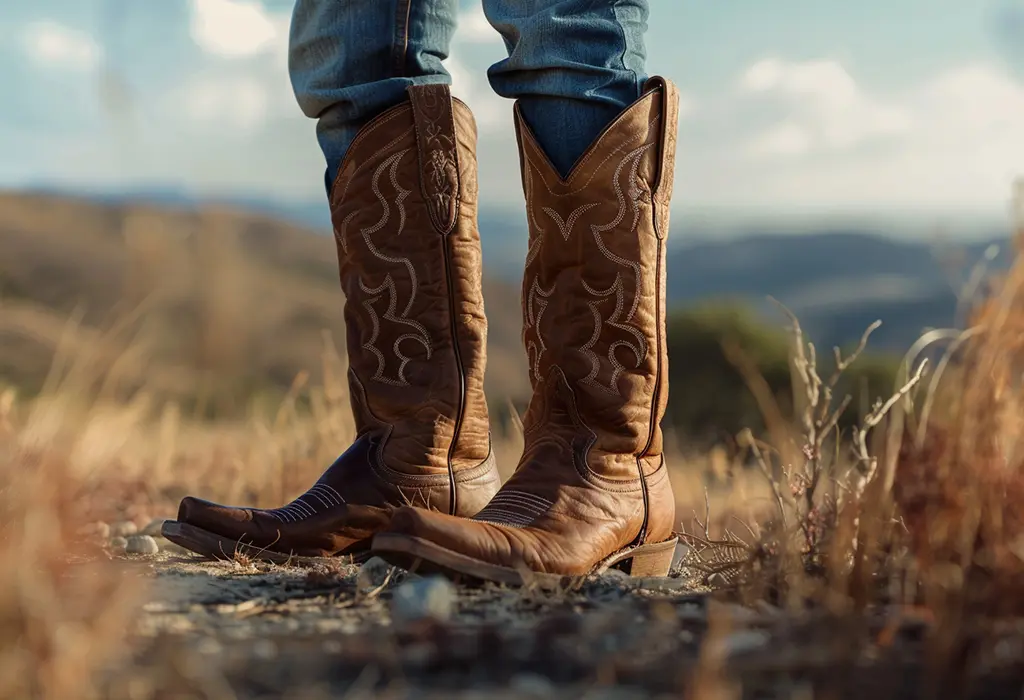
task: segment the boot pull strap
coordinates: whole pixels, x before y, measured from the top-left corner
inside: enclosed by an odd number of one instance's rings
[[[407,92],[412,105],[419,155],[421,189],[433,224],[439,233],[446,235],[454,229],[458,218],[461,191],[460,172],[451,93],[447,85],[409,86]]]
[[[661,112],[658,161],[656,174],[652,190],[654,199],[658,205],[657,224],[657,235],[663,239],[668,233],[669,204],[672,198],[675,169],[675,161],[679,116],[679,91],[672,81],[662,77],[653,77],[645,84],[645,92],[660,88],[662,92]]]

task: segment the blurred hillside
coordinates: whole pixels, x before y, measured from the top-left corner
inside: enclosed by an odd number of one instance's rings
[[[129,203],[106,204],[64,197],[7,193],[0,195],[0,378],[33,394],[41,388],[53,361],[77,366],[77,381],[89,381],[113,368],[107,390],[127,393],[144,386],[159,399],[172,399],[203,415],[238,414],[254,396],[276,402],[303,370],[316,382],[320,379],[326,333],[340,353],[344,351],[342,304],[333,239],[263,215],[222,208],[195,211]],[[526,388],[525,362],[519,349],[519,305],[492,303],[489,307],[491,366],[487,382],[495,396],[522,395]],[[509,298],[518,291],[502,282],[486,281],[488,299]]]
[[[687,305],[728,298],[757,310],[764,319],[778,319],[777,309],[765,299],[769,294],[784,303],[797,315],[811,336],[821,347],[842,346],[856,341],[866,326],[878,319],[884,324],[873,337],[873,348],[902,353],[928,328],[956,326],[963,321],[957,317],[958,300],[970,295],[970,279],[989,254],[996,254],[984,265],[990,270],[1006,269],[1011,257],[1008,235],[966,243],[898,240],[873,233],[845,230],[825,231],[803,235],[758,233],[723,242],[681,242],[670,252],[668,288],[670,303]]]
[[[669,244],[669,302],[675,309],[725,300],[754,309],[764,322],[777,326],[781,318],[767,297],[774,296],[794,311],[818,344],[828,347],[855,342],[867,325],[880,318],[885,324],[874,337],[874,347],[902,353],[927,328],[957,325],[956,308],[973,271],[992,245],[1000,252],[989,268],[1004,269],[1009,263],[1009,231],[981,224],[963,227],[950,241],[928,236],[924,225],[875,224],[874,228],[801,227],[800,232],[749,225],[717,232],[689,222],[684,212],[674,218]],[[517,288],[526,251],[525,218],[521,208],[483,208],[480,215],[485,265],[495,285],[500,281]],[[226,201],[230,208],[262,215],[326,234],[330,227],[327,207],[320,201],[302,203],[236,198]],[[212,204],[165,187],[91,195],[96,201],[123,208],[142,201],[183,210],[205,209]]]
[[[322,381],[324,348],[344,349],[342,303],[333,238],[283,217],[224,205],[192,208],[173,202],[102,201],[51,194],[0,194],[0,380],[34,394],[42,388],[52,365],[64,374],[74,366],[74,381],[94,384],[104,377],[102,391],[128,395],[142,387],[158,401],[173,400],[198,417],[237,417],[257,401],[274,407],[304,372],[315,385]],[[885,322],[870,346],[889,355],[871,359],[849,388],[862,402],[890,390],[894,361],[929,326],[949,326],[954,320],[958,287],[981,251],[976,245],[951,256],[921,244],[898,242],[863,234],[839,232],[819,235],[760,237],[715,243],[678,244],[670,253],[669,288],[673,308],[669,324],[672,388],[668,417],[677,433],[704,442],[728,441],[740,428],[757,425],[760,412],[721,345],[729,342],[746,352],[782,402],[790,388],[785,318],[764,299],[771,293],[792,308],[819,347],[850,346],[876,318]],[[490,348],[487,382],[498,431],[506,423],[509,400],[522,410],[528,390],[522,349],[518,285],[500,273],[485,276]],[[509,219],[496,228],[486,213],[482,219],[486,260],[494,260],[497,245],[515,245]]]

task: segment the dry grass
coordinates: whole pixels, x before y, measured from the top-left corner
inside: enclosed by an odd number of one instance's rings
[[[63,197],[0,192],[0,357],[0,379],[34,393],[40,389],[61,345],[73,347],[83,377],[103,377],[107,396],[124,400],[143,388],[157,403],[176,402],[185,416],[243,419],[253,402],[261,399],[271,410],[283,399],[297,373],[310,372],[310,385],[322,384],[320,356],[324,331],[341,347],[345,337],[334,241],[329,237],[267,217],[231,210],[185,211],[141,204],[108,205]],[[516,305],[494,303],[489,309],[489,351],[496,370],[486,377],[491,397],[523,398],[526,386],[525,361],[520,350],[520,318]],[[498,280],[486,279],[488,299],[502,299],[516,292]]]
[[[55,441],[43,447],[31,441],[13,415],[13,396],[7,392],[0,401],[0,542],[0,698],[87,698],[93,673],[121,652],[125,629],[130,625],[139,604],[140,582],[115,569],[76,534],[85,520],[80,506],[99,485],[67,449],[65,426],[51,436]]]
[[[933,332],[908,352],[905,374],[889,399],[877,402],[853,435],[842,435],[835,426],[850,400],[832,393],[842,371],[857,358],[836,356],[837,375],[824,379],[817,374],[816,348],[803,337],[797,319],[792,318],[794,395],[802,398],[795,417],[784,416],[737,349],[730,351],[765,414],[770,436],[765,441],[748,434],[744,439],[776,502],[767,516],[740,525],[719,514],[717,534],[712,532],[711,505],[686,536],[696,549],[687,565],[707,582],[714,576],[749,602],[768,599],[795,612],[821,606],[862,630],[867,610],[893,606],[893,621],[879,640],[882,644],[904,619],[921,619],[927,626],[928,693],[959,697],[978,668],[998,666],[998,639],[1024,612],[1024,383],[1024,216],[1015,242],[1018,260],[1006,275],[990,279],[971,300],[973,325],[965,332]],[[708,652],[697,679],[723,692],[713,653]],[[1024,192],[1018,192],[1017,210],[1024,214]]]
[[[793,369],[799,403],[796,417],[783,416],[750,372],[747,378],[767,417],[768,436],[745,435],[743,463],[729,464],[718,450],[701,457],[672,457],[680,514],[697,512],[688,536],[698,556],[688,563],[704,584],[737,589],[749,599],[767,599],[795,610],[817,605],[853,619],[876,605],[924,606],[934,623],[931,661],[945,679],[977,663],[987,630],[1004,615],[1024,613],[1024,478],[1021,443],[1022,371],[1024,364],[1024,261],[1023,257],[1006,277],[993,281],[974,314],[975,323],[927,373],[914,355],[891,400],[878,403],[854,435],[837,435],[837,417],[849,402],[833,393],[839,378],[818,376],[816,352],[793,319]],[[247,417],[215,424],[199,422],[148,384],[112,390],[127,367],[146,367],[145,352],[129,342],[146,313],[129,313],[104,334],[73,316],[51,332],[54,349],[51,371],[39,395],[24,401],[8,390],[0,398],[0,620],[0,697],[88,697],[91,680],[117,655],[139,603],[140,584],[80,542],[79,528],[94,520],[132,520],[142,525],[155,517],[170,516],[179,497],[190,492],[224,502],[276,506],[304,490],[354,437],[342,362],[327,333],[318,338],[319,360],[296,376],[275,410],[252,408]],[[694,692],[730,698],[736,689],[725,681],[722,656],[708,646]],[[236,333],[224,333],[218,321],[200,346],[210,367],[219,367],[244,350]],[[211,319],[232,319],[240,313],[229,294],[217,294],[204,308]],[[512,428],[496,447],[506,476],[515,462],[520,437]],[[25,308],[2,307],[0,326],[15,327]],[[839,358],[840,373],[851,358]],[[149,294],[139,292],[141,310]]]

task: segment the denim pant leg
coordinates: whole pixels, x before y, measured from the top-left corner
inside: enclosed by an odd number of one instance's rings
[[[301,109],[308,117],[318,119],[317,138],[326,160],[325,184],[329,190],[345,153],[361,128],[380,113],[404,101],[407,86],[438,83],[450,84],[451,78],[441,62],[447,57],[456,22],[459,0],[297,0],[292,16],[289,46],[289,69],[292,86]]]
[[[603,129],[640,96],[645,80],[646,51],[644,41],[649,11],[649,0],[483,0],[486,17],[505,40],[510,57],[492,66],[489,71],[490,85],[499,95],[519,100],[523,116],[557,169],[565,176]]]

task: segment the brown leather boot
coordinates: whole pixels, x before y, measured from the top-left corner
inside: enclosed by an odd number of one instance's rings
[[[452,99],[449,89],[441,85],[409,88],[409,101],[380,115],[360,132],[343,160],[330,197],[345,305],[351,400],[358,433],[355,442],[306,493],[287,505],[273,510],[227,507],[188,497],[181,502],[177,520],[166,523],[162,533],[169,539],[206,556],[229,557],[239,546],[265,559],[366,553],[373,534],[385,526],[397,506],[414,505],[454,516],[471,517],[487,503],[500,484],[490,447],[488,414],[483,388],[487,328],[481,289],[481,253],[477,223],[476,125],[468,107]]]
[[[511,584],[533,582],[554,584],[616,566],[635,576],[666,575],[676,545],[674,500],[664,458],[660,425],[668,395],[665,326],[665,246],[673,181],[678,99],[674,86],[664,78],[649,81],[644,96],[610,125],[579,161],[566,181],[558,175],[517,110],[517,124],[531,238],[523,285],[524,337],[534,394],[524,420],[525,450],[516,472],[484,509],[470,521],[408,507],[398,510],[389,527],[374,538],[373,553],[401,566]]]

